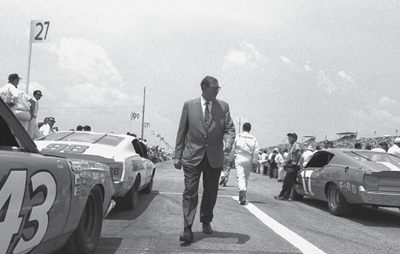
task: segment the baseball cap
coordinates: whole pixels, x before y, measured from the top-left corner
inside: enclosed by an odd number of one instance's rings
[[[288,133],[287,136],[293,136],[296,140],[298,137],[296,133],[295,133]]]
[[[32,93],[35,95],[43,96],[41,91],[40,90],[36,90]]]
[[[400,138],[396,138],[394,141],[394,143],[400,143]]]
[[[14,73],[12,74],[10,74],[8,79],[9,81],[14,80],[18,78],[18,79],[22,79],[17,75],[19,74]]]

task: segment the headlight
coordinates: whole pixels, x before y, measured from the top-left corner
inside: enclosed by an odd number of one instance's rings
[[[379,179],[377,177],[373,176],[365,176],[364,179],[364,186],[367,191],[370,190],[377,190],[379,185]]]

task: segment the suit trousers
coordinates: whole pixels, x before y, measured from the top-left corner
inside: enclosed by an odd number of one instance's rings
[[[195,216],[198,203],[198,191],[201,173],[203,173],[203,192],[200,210],[200,222],[211,222],[213,218],[213,210],[216,203],[219,185],[219,180],[222,168],[223,167],[213,168],[210,166],[206,153],[198,166],[183,166],[185,190],[184,189],[182,203],[184,222],[184,227],[192,226]]]
[[[282,189],[279,195],[279,197],[285,198],[288,199],[290,195],[291,189],[292,191],[293,183],[295,182],[297,175],[298,172],[300,168],[300,166],[296,166],[292,165],[292,166],[287,168],[287,171],[285,176],[283,180],[283,184]]]

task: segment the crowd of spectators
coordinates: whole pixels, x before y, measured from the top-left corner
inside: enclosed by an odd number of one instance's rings
[[[314,149],[319,146],[322,149],[336,148],[343,149],[361,149],[370,150],[374,148],[378,148],[380,143],[386,142],[390,148],[394,143],[394,141],[397,136],[372,137],[367,138],[361,137],[357,137],[353,135],[345,136],[335,140],[329,140],[317,141],[313,138],[303,142],[299,142],[301,146],[303,151],[305,151],[307,147],[312,146]],[[285,148],[289,148],[289,144],[278,144],[278,145],[265,148],[269,154],[274,148],[278,148],[281,152]]]

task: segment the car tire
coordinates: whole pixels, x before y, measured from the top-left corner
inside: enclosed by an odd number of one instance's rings
[[[332,215],[339,216],[346,216],[350,214],[353,211],[354,207],[353,205],[349,204],[341,192],[337,185],[333,183],[329,185],[327,193],[327,196],[329,211]]]
[[[152,174],[151,179],[147,185],[142,191],[142,193],[146,194],[150,194],[153,188],[153,184],[154,172],[153,175]]]
[[[89,195],[84,209],[82,213],[80,221],[76,229],[62,249],[61,253],[88,254],[93,254],[99,244],[102,226],[103,216],[103,197],[102,192],[99,186],[95,186],[91,191]]]
[[[123,201],[123,202],[125,205],[125,209],[130,210],[134,210],[135,207],[138,201],[139,191],[139,187],[140,183],[139,181],[139,177],[138,175],[134,183],[128,193],[124,196]]]
[[[299,201],[303,200],[303,195],[298,194],[296,190],[296,188],[297,187],[293,186],[291,196],[292,200]]]

